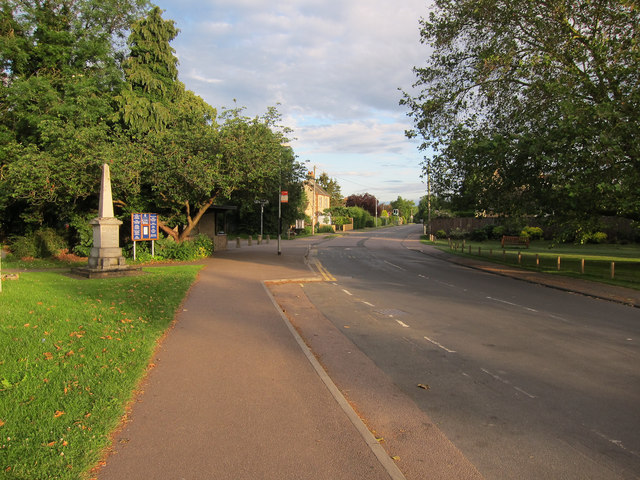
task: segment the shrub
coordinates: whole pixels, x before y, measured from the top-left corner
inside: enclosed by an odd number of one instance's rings
[[[322,225],[317,227],[317,233],[334,233],[332,226],[328,225]]]
[[[198,237],[178,243],[173,238],[169,237],[156,241],[156,259],[169,259],[183,261],[192,261],[210,256],[213,252],[213,241],[205,235],[199,235]]]
[[[589,243],[594,244],[599,244],[607,242],[607,234],[603,232],[593,232],[591,233],[587,233],[583,234],[581,240],[581,244]]]
[[[38,253],[41,258],[47,258],[57,256],[62,250],[68,247],[63,237],[58,234],[53,228],[44,228],[35,232],[35,236],[36,246],[38,250]]]
[[[69,223],[70,226],[75,232],[70,242],[73,244],[72,252],[80,256],[88,257],[93,246],[93,228],[88,222],[95,217],[95,214],[86,214],[84,215],[74,215]]]
[[[447,235],[445,231],[441,229],[437,231],[436,230],[435,237],[438,239],[443,239],[447,238]]]
[[[527,226],[521,231],[520,235],[528,237],[532,240],[538,240],[542,238],[543,236],[543,230],[539,227],[533,227]]]
[[[488,238],[487,230],[484,228],[480,228],[473,230],[470,235],[470,239],[474,241],[482,242],[487,240]]]
[[[31,234],[19,237],[14,237],[11,241],[11,250],[15,257],[22,258],[28,257],[45,258],[49,258],[58,255],[60,251],[66,248],[66,243],[62,237],[54,230],[50,228],[43,228]]]
[[[505,236],[506,228],[503,226],[493,226],[491,230],[490,237],[493,239],[501,239],[504,234]]]
[[[212,255],[214,251],[214,244],[212,239],[206,235],[200,234],[193,241],[197,250],[198,254],[200,258],[204,258],[208,257]]]
[[[458,227],[455,227],[457,228],[451,230],[449,233],[450,238],[457,240],[463,239],[467,237],[469,235],[468,231],[465,230]]]
[[[14,237],[10,240],[11,253],[18,258],[32,257],[36,257],[38,254],[35,242],[35,239],[33,235],[26,235],[28,236]]]
[[[351,219],[350,217],[342,216],[334,216],[336,217],[332,217],[332,224],[337,226],[341,226],[345,224],[349,224],[351,223]]]

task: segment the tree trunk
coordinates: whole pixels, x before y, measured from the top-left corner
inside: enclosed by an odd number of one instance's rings
[[[199,222],[204,214],[214,202],[216,197],[211,197],[198,211],[196,215],[193,219],[189,216],[187,217],[188,223],[187,227],[179,234],[177,241],[181,242],[187,239],[192,230],[196,227]]]
[[[210,197],[197,212],[196,216],[192,219],[190,215],[190,207],[187,201],[185,204],[187,211],[187,220],[188,224],[184,230],[180,232],[170,228],[160,221],[158,223],[158,227],[169,236],[173,238],[176,242],[180,243],[187,239],[190,234],[198,224],[202,217],[215,201],[216,197]]]
[[[159,221],[158,223],[158,227],[169,236],[172,237],[177,243],[179,237],[177,232],[165,225],[163,222]]]

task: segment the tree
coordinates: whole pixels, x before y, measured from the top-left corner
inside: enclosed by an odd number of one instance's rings
[[[345,206],[350,207],[355,206],[360,207],[367,211],[371,215],[375,217],[381,212],[382,208],[378,206],[378,203],[376,197],[368,193],[359,195],[355,194],[351,195],[345,199]]]
[[[0,113],[0,209],[5,229],[17,231],[26,222],[30,225],[57,224],[83,208],[84,202],[96,192],[99,182],[98,165],[113,158],[120,137],[112,129],[109,120],[113,116],[112,97],[123,81],[117,60],[117,40],[146,2],[119,0],[100,2],[93,0],[71,2],[65,1],[5,0],[0,2]]]
[[[430,161],[438,193],[447,195],[464,191],[477,200],[476,209],[508,214],[547,214],[575,218],[588,218],[605,213],[638,218],[640,210],[640,142],[635,134],[640,126],[640,14],[635,3],[622,0],[583,2],[572,0],[554,0],[542,2],[504,2],[497,0],[437,0],[429,18],[421,21],[422,42],[433,50],[425,67],[416,69],[418,94],[405,93],[402,103],[408,106],[416,128],[407,135],[423,137],[422,149],[433,149],[436,153]]]
[[[170,44],[178,33],[173,21],[162,19],[162,11],[155,6],[142,17],[143,0],[45,0],[0,1],[0,207],[3,233],[25,233],[24,221],[36,226],[58,226],[78,215],[95,211],[99,189],[99,167],[103,162],[111,165],[116,213],[123,218],[133,211],[152,211],[160,213],[162,230],[180,242],[189,236],[211,204],[245,193],[274,194],[281,178],[292,182],[299,172],[293,153],[283,146],[289,130],[279,125],[280,116],[274,107],[260,117],[244,117],[240,108],[219,113],[178,81],[178,63]],[[126,59],[121,42],[126,28],[130,30]]]
[[[123,63],[123,68],[128,82],[116,99],[119,104],[119,111],[122,121],[134,135],[163,130],[179,113],[175,109],[186,106],[181,101],[185,91],[184,85],[178,81],[178,63],[174,50],[169,43],[177,37],[178,32],[173,21],[162,19],[162,10],[158,7],[154,7],[145,18],[141,18],[132,25],[128,43],[130,50],[129,55]]]
[[[391,208],[399,210],[399,216],[405,219],[405,221],[409,221],[410,217],[412,217],[414,211],[416,211],[416,207],[414,201],[404,199],[399,195],[396,200],[390,202]]]
[[[341,191],[341,188],[336,179],[330,178],[326,172],[322,172],[322,174],[317,178],[318,185],[322,187],[330,196],[330,207],[338,206],[342,206],[344,202]]]
[[[229,200],[229,203],[238,207],[236,218],[239,230],[246,233],[256,233],[260,231],[260,205],[255,203],[256,200],[265,200],[269,202],[264,209],[264,231],[276,235],[278,231],[278,194],[280,190],[288,191],[288,203],[282,204],[281,212],[283,229],[291,225],[295,225],[295,221],[304,217],[304,212],[307,201],[303,187],[303,180],[306,174],[305,165],[297,161],[293,149],[284,146],[277,175],[270,178],[261,185],[247,185],[235,192]]]
[[[170,43],[178,33],[173,21],[163,19],[161,10],[155,6],[146,17],[133,24],[129,40],[130,54],[123,63],[127,84],[117,98],[121,122],[133,141],[144,146],[145,158],[139,196],[133,199],[139,205],[146,205],[161,214],[160,229],[177,241],[183,241],[189,236],[207,210],[219,199],[227,200],[237,193],[250,188],[259,196],[277,179],[283,164],[285,132],[276,125],[280,118],[276,109],[271,107],[263,117],[250,118],[243,116],[241,107],[225,111],[218,116],[217,112],[178,81],[177,61]],[[125,209],[131,209],[131,200],[121,202]]]

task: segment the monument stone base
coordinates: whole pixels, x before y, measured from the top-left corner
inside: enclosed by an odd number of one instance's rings
[[[94,247],[91,249],[87,267],[81,267],[72,269],[72,273],[87,278],[106,278],[138,275],[142,273],[142,266],[126,266],[126,261],[119,246],[119,228],[122,222],[114,217],[99,217],[94,219],[90,223],[93,228],[93,239]]]
[[[102,268],[80,267],[72,269],[72,274],[91,279],[104,278],[109,278],[129,276],[140,275],[144,273],[141,266],[124,265],[120,267]]]

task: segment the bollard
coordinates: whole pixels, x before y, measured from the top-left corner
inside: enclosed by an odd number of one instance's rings
[[[557,270],[560,271],[561,269],[561,258],[559,255],[557,258]]]
[[[522,254],[519,250],[518,255],[518,264],[521,264],[522,262]]]
[[[236,248],[240,248],[241,247],[240,238],[241,237],[237,237],[236,240]]]
[[[257,240],[257,244],[260,245],[262,244],[262,235],[258,235]]]
[[[266,243],[269,244],[270,242],[270,235],[267,235],[266,238]]]
[[[615,277],[615,262],[612,261],[611,264],[611,279],[614,279]]]
[[[536,266],[539,267],[540,265],[540,261],[539,254],[536,254]]]
[[[581,273],[584,274],[585,272],[585,259],[583,259],[585,258],[581,259]]]
[[[507,250],[503,249],[503,262],[506,261],[506,251]]]
[[[478,247],[478,256],[482,256],[481,253],[481,247]]]
[[[252,236],[249,236],[248,239],[248,246],[252,246]]]
[[[470,247],[469,245],[468,250],[469,255],[471,255],[471,245]]]
[[[493,249],[489,249],[489,256],[492,257],[493,255]]]

